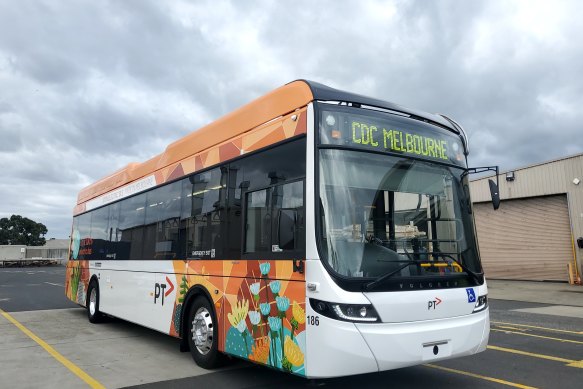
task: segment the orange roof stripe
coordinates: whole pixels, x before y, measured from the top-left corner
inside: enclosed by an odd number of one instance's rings
[[[204,150],[208,149],[239,135],[249,131],[258,126],[276,118],[287,114],[297,109],[305,106],[314,99],[312,92],[308,84],[303,81],[295,81],[274,90],[234,111],[170,144],[164,152],[142,163],[131,163],[119,170],[82,189],[79,194],[77,203],[79,204],[146,176]]]

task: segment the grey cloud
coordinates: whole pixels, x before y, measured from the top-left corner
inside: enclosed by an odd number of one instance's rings
[[[17,213],[41,218],[55,237],[69,236],[71,211],[80,188],[128,163],[146,159],[162,151],[167,144],[288,81],[305,78],[423,110],[448,114],[463,124],[471,135],[471,165],[499,164],[503,168],[511,168],[583,151],[581,136],[583,83],[579,73],[583,65],[583,45],[576,40],[583,32],[577,17],[577,1],[553,4],[498,1],[383,2],[292,2],[259,1],[252,4],[220,1],[192,2],[176,0],[168,2],[146,1],[73,2],[29,1],[3,4],[0,14],[0,118],[1,216]],[[23,200],[21,193],[31,194]]]
[[[16,152],[22,148],[23,142],[18,130],[7,126],[5,130],[1,132],[0,139],[0,153],[4,152],[11,153]],[[0,113],[0,127],[3,127],[2,117]]]

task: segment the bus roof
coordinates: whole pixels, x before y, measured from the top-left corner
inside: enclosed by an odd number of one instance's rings
[[[303,80],[296,80],[276,89],[203,127],[170,144],[164,152],[142,163],[130,163],[126,166],[84,188],[79,192],[77,204],[83,203],[96,197],[137,180],[167,167],[195,154],[208,149],[251,130],[267,122],[290,113],[305,106],[315,100],[324,101],[347,102],[395,111],[404,113],[419,120],[428,121],[457,132],[450,123],[440,116],[410,109],[388,102],[334,89],[319,83]]]

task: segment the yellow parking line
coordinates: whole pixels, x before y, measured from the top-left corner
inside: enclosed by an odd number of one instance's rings
[[[489,345],[488,344],[487,348],[493,350],[500,351],[522,355],[543,359],[555,361],[565,363],[571,367],[583,368],[583,360],[581,361],[572,360],[564,358],[546,355],[533,353],[520,350],[505,348],[497,346]]]
[[[525,389],[537,389],[534,387],[528,386],[511,382],[504,380],[496,378],[481,375],[464,371],[449,368],[431,364],[426,364],[425,366],[453,373],[459,374],[493,382],[513,387]]]
[[[491,331],[510,333],[526,336],[528,336],[545,339],[549,340],[553,340],[563,342],[573,343],[578,344],[583,344],[583,341],[579,341],[566,339],[551,337],[544,336],[540,335],[532,334],[521,332],[512,331],[507,329],[496,329],[492,328]]]
[[[522,329],[517,327],[507,326],[497,325],[496,327],[500,329],[505,329],[519,331],[527,331],[527,329]]]
[[[551,328],[537,326],[521,324],[504,322],[492,321],[491,322],[492,324],[513,325],[511,326],[523,327],[532,328],[550,331],[556,332],[569,333],[579,335],[583,335],[583,331],[575,331],[563,330]]]
[[[76,365],[70,361],[61,354],[15,319],[9,314],[1,309],[0,308],[0,313],[9,321],[38,344],[53,357],[81,379],[92,388],[105,389],[105,387],[86,373]]]

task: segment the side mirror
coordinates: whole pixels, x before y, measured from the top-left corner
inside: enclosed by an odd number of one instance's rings
[[[462,174],[470,174],[483,173],[489,171],[495,172],[496,182],[491,179],[488,180],[491,195],[492,203],[494,210],[498,210],[500,203],[499,186],[498,182],[499,174],[499,170],[498,166],[489,166],[485,167],[469,168]]]
[[[494,210],[498,210],[500,203],[500,198],[498,185],[492,180],[490,178],[488,181],[491,195],[492,203]]]

